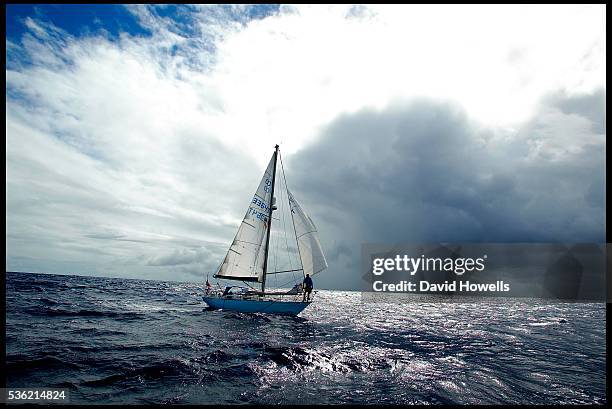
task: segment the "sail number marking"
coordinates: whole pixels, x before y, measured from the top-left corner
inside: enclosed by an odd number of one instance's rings
[[[258,197],[256,195],[253,199],[252,203],[256,205],[265,210],[269,210],[269,208],[267,204],[262,200]]]
[[[262,200],[256,196],[253,199],[252,203],[265,211],[262,211],[257,208],[253,207],[249,207],[248,214],[253,216],[255,218],[264,221],[262,222],[267,222],[268,220],[269,206]]]

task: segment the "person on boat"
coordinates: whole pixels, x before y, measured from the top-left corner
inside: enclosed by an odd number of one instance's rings
[[[309,301],[311,292],[312,292],[313,287],[313,283],[312,278],[308,275],[310,274],[306,274],[306,276],[303,281],[304,289],[303,301]]]

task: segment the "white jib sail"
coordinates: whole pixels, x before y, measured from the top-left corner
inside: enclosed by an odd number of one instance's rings
[[[264,252],[266,232],[269,226],[269,207],[271,203],[272,177],[274,165],[274,154],[266,169],[265,173],[253,198],[242,222],[216,277],[227,279],[262,282],[263,274]]]
[[[328,266],[319,241],[316,227],[310,218],[288,190],[287,191],[298,244],[300,256],[305,274],[310,274],[311,276],[320,272],[327,268]]]

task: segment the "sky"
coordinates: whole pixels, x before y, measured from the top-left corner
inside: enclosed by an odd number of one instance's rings
[[[289,187],[317,225],[329,268],[314,279],[318,288],[352,289],[358,285],[361,243],[454,242],[605,242],[605,5],[427,5],[382,6],[268,5],[6,5],[6,270],[201,282],[221,264],[277,142],[280,146]]]

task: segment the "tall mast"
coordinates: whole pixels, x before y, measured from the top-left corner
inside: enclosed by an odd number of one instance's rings
[[[269,208],[268,228],[266,238],[266,244],[264,256],[263,272],[262,287],[262,293],[266,292],[265,291],[265,285],[267,269],[268,259],[269,245],[271,229],[272,219],[272,213],[274,209],[273,203],[274,199],[275,179],[278,154],[279,144],[275,145],[274,162],[272,177],[271,197],[270,200],[271,202]]]

